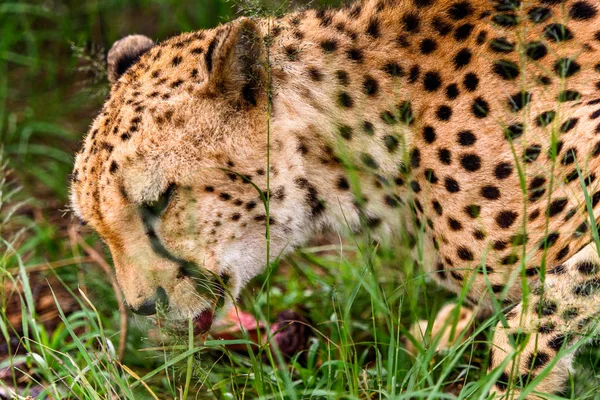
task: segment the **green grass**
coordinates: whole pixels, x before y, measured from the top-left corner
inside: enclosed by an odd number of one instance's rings
[[[0,349],[6,352],[0,360],[0,393],[29,395],[39,398],[82,399],[180,399],[184,398],[253,399],[443,399],[484,399],[501,371],[487,372],[487,346],[497,322],[503,319],[499,309],[496,315],[475,327],[475,332],[462,343],[436,353],[435,338],[415,339],[420,351],[414,358],[405,350],[410,326],[421,318],[432,322],[438,310],[455,297],[435,286],[409,256],[408,242],[373,244],[368,234],[327,237],[327,245],[311,245],[272,265],[245,290],[238,306],[268,323],[282,310],[294,309],[307,317],[314,329],[308,348],[287,363],[267,346],[256,345],[248,336],[232,341],[210,340],[200,348],[190,340],[191,334],[180,332],[175,343],[163,346],[154,338],[158,329],[145,319],[122,314],[111,282],[98,259],[111,259],[95,235],[78,225],[67,212],[68,178],[72,165],[72,155],[107,92],[102,52],[121,36],[136,32],[161,40],[179,32],[208,27],[233,18],[238,5],[224,1],[137,0],[83,1],[68,0],[52,2],[0,2],[0,142],[2,146],[0,177],[0,287],[22,286],[20,293],[5,291],[0,298]],[[600,350],[590,345],[578,355],[577,370],[566,398],[600,398],[596,369],[600,364]],[[48,277],[55,296],[56,326],[49,330],[36,313],[37,290]],[[252,14],[281,7],[246,2],[240,8]],[[64,295],[78,306],[63,312]],[[20,313],[22,322],[15,326],[8,318]],[[245,346],[246,350],[232,351],[231,345]],[[123,350],[121,332],[126,332]]]

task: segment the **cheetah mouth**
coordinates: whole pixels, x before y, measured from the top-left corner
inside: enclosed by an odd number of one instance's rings
[[[209,309],[204,310],[192,320],[194,328],[194,336],[198,337],[199,336],[206,336],[210,330],[212,326],[214,313]]]
[[[216,281],[214,290],[215,296],[210,308],[205,309],[199,313],[199,314],[192,318],[192,322],[194,327],[194,336],[200,337],[204,340],[211,328],[214,320],[214,314],[224,306],[225,302],[225,296],[226,292],[222,283]]]

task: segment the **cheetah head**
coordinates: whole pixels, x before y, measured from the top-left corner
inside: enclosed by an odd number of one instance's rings
[[[111,92],[100,115],[96,118],[75,161],[71,195],[74,212],[97,231],[109,248],[112,255],[119,284],[131,309],[140,314],[154,314],[158,303],[164,305],[168,318],[176,320],[194,319],[199,330],[210,328],[214,310],[224,310],[235,300],[244,284],[262,271],[267,262],[266,225],[270,214],[270,251],[272,260],[306,240],[305,221],[289,204],[301,196],[288,186],[285,169],[268,171],[264,47],[259,28],[253,21],[242,19],[213,30],[185,34],[156,45],[146,37],[130,36],[115,43],[108,56]],[[285,164],[301,168],[296,157],[283,152],[276,157],[287,158]],[[266,212],[264,198],[269,195],[272,210]],[[268,175],[271,191],[266,193]]]

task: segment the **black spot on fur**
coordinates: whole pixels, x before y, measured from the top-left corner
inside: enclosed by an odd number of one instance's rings
[[[580,237],[587,232],[588,228],[587,222],[585,221],[584,221],[576,228],[574,234],[573,232],[573,237],[578,238]]]
[[[569,244],[566,244],[558,253],[556,257],[556,261],[557,259],[558,261],[563,259],[569,255],[570,248]]]
[[[468,205],[464,208],[464,212],[470,217],[474,219],[479,217],[481,213],[481,207],[477,205],[471,204],[472,205]]]
[[[492,21],[496,24],[503,27],[510,27],[518,25],[519,20],[517,16],[513,13],[499,13],[501,14],[497,14],[492,17]]]
[[[532,94],[526,91],[522,91],[517,93],[510,96],[508,102],[510,107],[513,112],[517,112],[523,109],[530,102],[532,98]]]
[[[420,184],[416,181],[411,181],[410,184],[410,186],[413,192],[418,193],[421,191],[421,188]]]
[[[307,69],[310,79],[316,82],[319,82],[323,80],[323,75],[319,69],[313,66]]]
[[[437,42],[434,40],[430,38],[426,38],[421,41],[420,46],[420,50],[422,54],[426,55],[430,54],[436,50],[437,48]]]
[[[388,74],[393,77],[401,77],[405,75],[405,73],[403,69],[399,64],[392,62],[385,64],[383,68],[382,69]]]
[[[389,152],[392,153],[396,151],[399,145],[399,143],[398,139],[394,136],[390,135],[386,135],[383,139],[386,147]]]
[[[323,214],[325,210],[325,206],[324,201],[319,198],[317,189],[311,184],[308,184],[307,191],[306,200],[310,208],[311,213],[311,217],[315,218]]]
[[[508,244],[506,241],[495,241],[492,246],[494,250],[499,251],[505,250],[507,248]]]
[[[354,102],[351,96],[346,92],[340,92],[338,95],[338,103],[341,107],[346,108],[352,108],[354,104]]]
[[[599,265],[593,262],[589,261],[582,261],[576,264],[576,266],[577,270],[581,273],[586,275],[590,275],[597,274],[600,269]]]
[[[380,32],[379,21],[377,18],[372,18],[367,27],[366,32],[369,35],[374,38],[376,38],[380,36]]]
[[[432,22],[432,25],[435,31],[441,36],[447,36],[452,30],[452,25],[442,19],[438,17],[435,17]]]
[[[436,213],[440,216],[443,214],[443,209],[440,203],[439,202],[434,200],[432,203],[432,205]]]
[[[562,165],[567,165],[571,164],[575,161],[576,155],[576,149],[574,148],[570,148],[565,151],[565,153],[561,161]]]
[[[372,96],[376,95],[379,89],[379,85],[377,81],[372,77],[368,75],[367,75],[363,83],[363,89],[366,95]]]
[[[565,26],[561,24],[553,23],[544,28],[544,36],[548,39],[552,41],[558,42],[567,41],[573,38],[572,32]]]
[[[454,65],[457,70],[462,68],[466,66],[470,63],[472,55],[471,51],[467,48],[464,48],[459,51],[455,56],[453,60]]]
[[[467,91],[472,92],[476,90],[478,86],[479,80],[479,79],[475,73],[467,73],[464,78],[463,80],[463,84],[467,90]]]
[[[402,17],[402,21],[404,28],[407,32],[414,33],[418,32],[419,30],[420,21],[419,16],[415,13],[407,13]]]
[[[438,179],[432,169],[426,169],[424,173],[425,177],[426,180],[430,183],[434,184],[438,182]]]
[[[541,146],[539,145],[533,145],[526,148],[523,159],[526,163],[530,163],[535,161],[538,157],[541,151]]]
[[[564,264],[561,264],[549,270],[548,269],[547,274],[560,275],[566,273],[566,268]]]
[[[520,123],[514,123],[516,124],[512,124],[505,128],[505,137],[510,141],[514,140],[518,138],[523,134],[524,130],[524,125]]]
[[[339,127],[339,132],[340,136],[347,140],[350,140],[352,137],[352,133],[353,131],[351,127],[347,125],[343,125]]]
[[[473,132],[469,130],[467,130],[459,132],[458,137],[458,142],[461,146],[465,146],[466,147],[471,146],[475,143],[477,139]]]
[[[506,229],[512,226],[518,216],[517,212],[505,210],[496,215],[496,222],[499,227],[503,229]]]
[[[541,298],[535,307],[536,310],[543,316],[547,316],[554,315],[558,309],[558,306],[556,302],[549,299]]]
[[[390,111],[386,110],[387,111],[383,111],[380,115],[381,120],[387,124],[390,125],[396,124],[397,122],[395,116]]]
[[[413,65],[415,66],[412,66],[409,72],[409,76],[408,81],[410,83],[415,83],[418,79],[420,75],[421,71],[419,66],[417,65]]]
[[[500,196],[500,192],[498,188],[494,186],[488,185],[483,187],[482,186],[481,192],[480,192],[483,197],[489,200],[497,200]]]
[[[581,70],[581,66],[572,58],[562,58],[557,60],[554,66],[554,70],[559,77],[564,78],[570,77],[572,76]]]
[[[553,217],[562,212],[568,203],[568,200],[565,198],[559,198],[561,199],[556,199],[551,202],[548,208],[548,216]]]
[[[481,159],[478,155],[474,154],[466,154],[461,157],[461,164],[466,171],[473,172],[478,171],[481,167]]]
[[[528,11],[528,17],[530,21],[536,23],[540,23],[545,21],[550,17],[552,13],[550,9],[545,7],[535,7]]]
[[[500,260],[500,263],[503,265],[512,265],[516,264],[519,260],[519,256],[515,254],[509,254]]]
[[[570,307],[566,309],[561,313],[561,315],[562,319],[566,321],[570,321],[578,317],[579,315],[579,309],[576,307]]]
[[[500,53],[508,53],[512,52],[515,48],[515,44],[507,39],[508,38],[501,37],[500,38],[492,39],[490,42],[490,49],[495,52]]]
[[[565,176],[564,182],[567,183],[573,182],[574,181],[578,179],[579,175],[577,170],[575,169],[569,173]]]
[[[461,246],[457,248],[457,255],[461,260],[466,261],[473,261],[474,257],[472,251],[466,247],[465,246]]]
[[[377,169],[379,166],[375,159],[369,154],[367,153],[362,153],[360,157],[364,165],[372,169]]]
[[[503,391],[507,389],[508,388],[509,378],[508,374],[506,372],[502,372],[502,373],[498,379],[495,383],[495,385],[499,390]]]
[[[599,291],[600,289],[600,278],[593,278],[579,285],[574,288],[573,293],[578,296],[588,296]]]
[[[454,231],[458,231],[462,230],[462,224],[457,220],[451,217],[449,217],[448,220],[448,225],[450,229]]]
[[[423,82],[425,90],[431,92],[438,90],[441,84],[441,78],[438,72],[432,71],[431,72],[427,72],[424,76]]]
[[[460,1],[462,2],[457,2],[452,5],[448,10],[448,14],[452,19],[457,20],[463,19],[469,16],[473,13],[473,9],[471,5],[468,1]]]
[[[546,46],[543,42],[539,41],[535,41],[527,44],[525,49],[525,53],[529,59],[536,61],[539,60],[547,55],[548,51]]]
[[[489,108],[489,104],[482,97],[478,97],[473,101],[471,109],[473,113],[476,117],[481,119],[487,117],[488,114],[490,110]]]
[[[460,26],[455,30],[454,37],[456,41],[462,42],[466,40],[470,35],[471,34],[474,27],[472,24],[467,23]]]
[[[421,154],[419,149],[417,148],[416,148],[412,150],[410,154],[410,161],[411,165],[413,168],[417,168],[420,166],[421,158]]]
[[[452,114],[452,110],[449,106],[445,105],[440,105],[436,111],[436,116],[438,120],[443,121],[447,121],[451,118]]]
[[[350,186],[348,180],[344,177],[343,176],[338,178],[337,185],[338,189],[343,190],[349,190],[350,188]]]
[[[110,165],[109,170],[110,173],[113,174],[117,171],[119,167],[116,161],[113,160]]]
[[[415,5],[420,8],[426,7],[431,5],[436,1],[434,0],[414,0]]]
[[[493,72],[505,80],[514,80],[519,76],[520,72],[519,66],[515,63],[511,61],[507,60],[497,60],[493,65]]]
[[[579,92],[571,90],[567,90],[560,92],[557,98],[558,101],[561,102],[577,101],[581,98],[581,94]]]
[[[487,33],[486,31],[482,31],[477,35],[476,42],[479,45],[485,44],[487,37]]]
[[[569,11],[569,16],[575,20],[588,20],[594,18],[597,14],[597,10],[595,6],[586,1],[578,1],[572,5]]]
[[[530,354],[527,363],[531,369],[535,370],[536,369],[540,368],[547,364],[550,360],[550,358],[548,354],[542,351],[538,351],[538,352],[534,354],[534,353]]]
[[[367,121],[364,121],[363,124],[363,129],[366,134],[370,136],[373,136],[375,132],[374,126],[371,122]]]
[[[455,84],[451,84],[446,87],[446,97],[450,100],[456,99],[459,95],[460,93],[457,85]]]
[[[339,70],[335,73],[339,83],[345,86],[349,84],[349,76],[347,72],[342,70]]]
[[[451,193],[455,193],[460,191],[460,187],[458,183],[455,179],[448,177],[446,178],[445,179],[445,186],[447,191]]]
[[[521,0],[495,0],[494,2],[496,3],[494,7],[495,11],[510,11],[518,9],[521,3]]]
[[[436,133],[434,128],[430,126],[425,126],[423,129],[423,138],[426,142],[430,144],[436,141]]]
[[[364,56],[362,50],[355,48],[351,48],[346,53],[349,59],[355,62],[359,63],[363,61]]]
[[[542,239],[538,245],[538,249],[542,250],[548,248],[552,247],[556,242],[559,239],[560,235],[558,232],[550,232],[546,237]]]
[[[546,111],[541,113],[536,119],[536,125],[540,127],[545,127],[551,123],[554,119],[556,116],[556,112],[551,110],[550,111]]]
[[[557,352],[560,350],[567,341],[567,337],[563,334],[559,334],[551,338],[548,342],[548,347]]]
[[[399,115],[400,122],[401,122],[407,125],[411,125],[413,123],[414,119],[412,108],[410,101],[404,101],[397,106]]]
[[[451,163],[451,154],[449,150],[447,149],[440,149],[438,152],[438,157],[440,161],[441,162],[446,165],[450,165]]]

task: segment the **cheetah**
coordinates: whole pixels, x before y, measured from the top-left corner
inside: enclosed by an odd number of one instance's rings
[[[491,314],[494,303],[505,307],[505,320],[498,324],[490,351],[490,371],[503,371],[492,390],[500,398],[520,395],[514,376],[537,380],[536,392],[561,391],[571,368],[572,354],[563,357],[576,335],[591,330],[600,305],[600,262],[597,247],[600,190],[596,179],[600,169],[600,0],[364,0],[340,9],[305,10],[274,18],[241,18],[213,29],[182,34],[157,44],[142,35],[128,36],[115,43],[108,56],[111,91],[77,155],[72,176],[71,198],[75,214],[95,229],[112,252],[118,282],[132,311],[145,315],[156,313],[157,302],[165,305],[169,319],[193,319],[199,332],[207,330],[216,314],[230,307],[244,285],[263,270],[268,256],[264,230],[269,229],[271,259],[285,255],[323,229],[339,230],[368,228],[384,239],[408,232],[425,256],[424,268],[436,282],[456,294],[468,286],[467,302],[476,308],[479,319]],[[521,338],[522,356],[508,363],[517,336]]]

